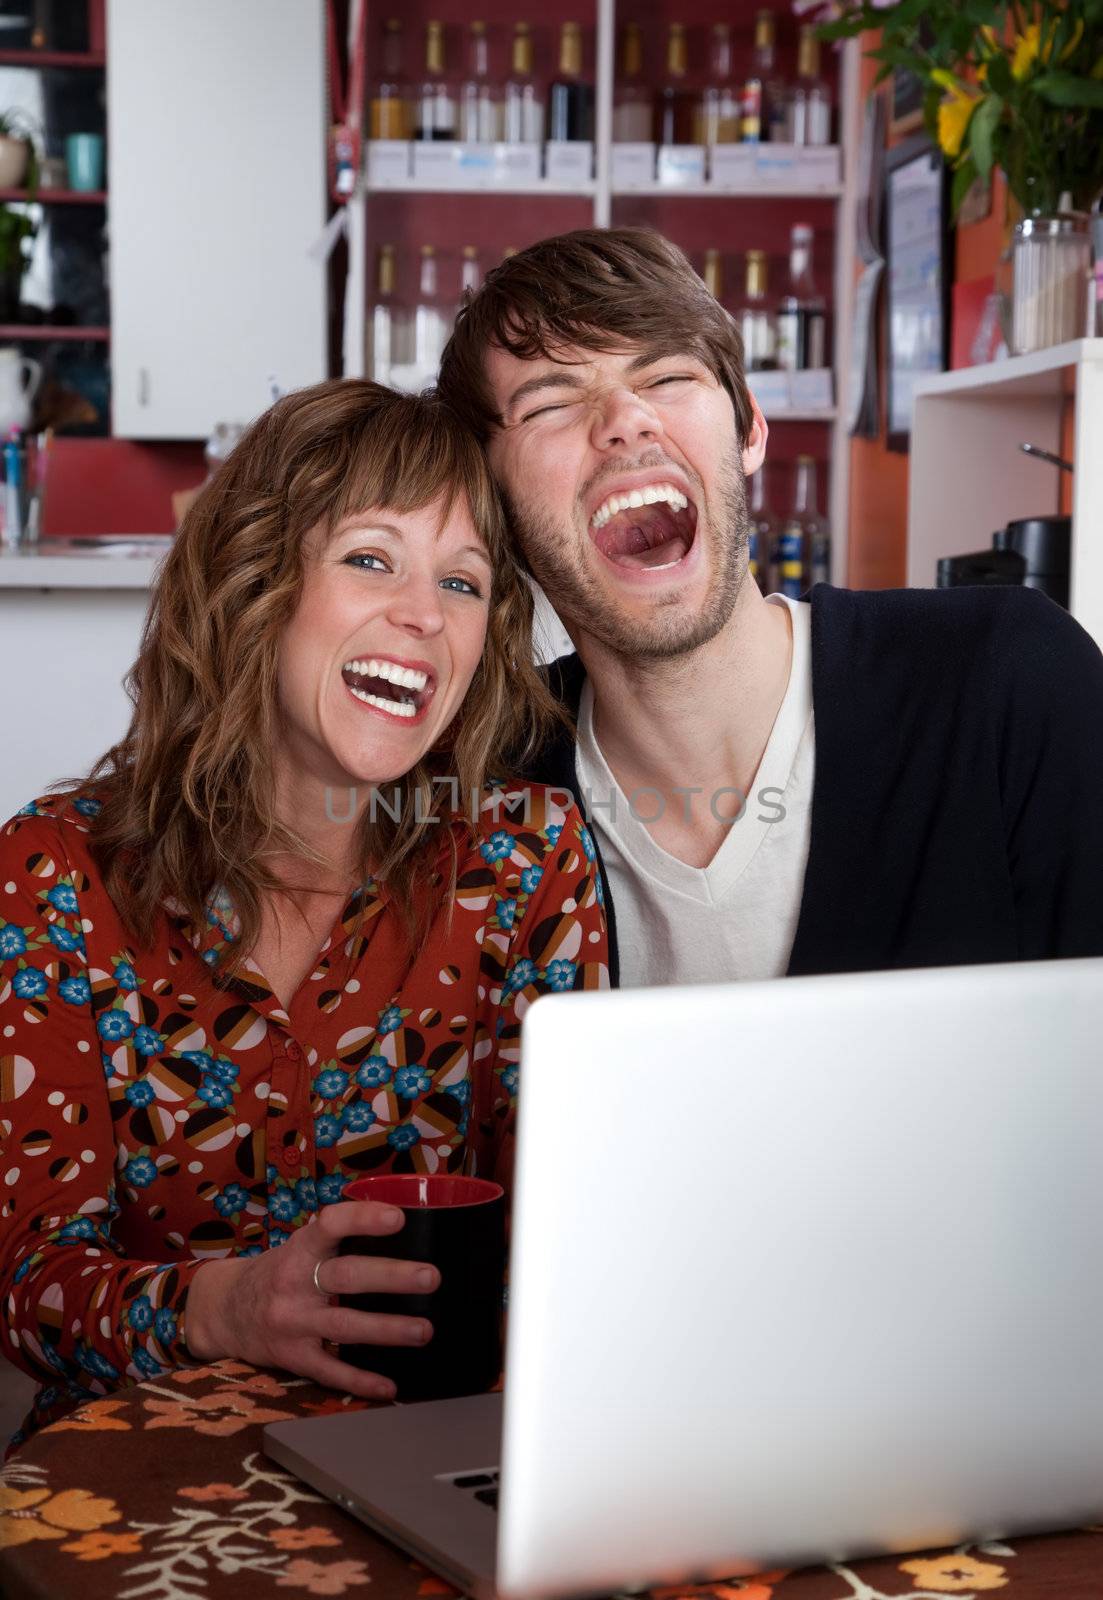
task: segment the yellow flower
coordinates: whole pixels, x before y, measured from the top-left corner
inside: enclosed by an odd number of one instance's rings
[[[1038,57],[1040,45],[1040,26],[1036,23],[1030,23],[1022,35],[1016,37],[1011,69],[1013,77],[1020,80],[1028,74]]]
[[[1025,77],[1037,61],[1048,64],[1052,55],[1054,39],[1054,33],[1049,33],[1044,46],[1041,42],[1041,29],[1039,24],[1031,23],[1022,34],[1016,37],[1012,62],[1012,74],[1018,81]],[[1059,60],[1062,64],[1075,52],[1083,35],[1083,22],[1078,18],[1072,36],[1062,51]]]
[[[121,1520],[121,1514],[113,1500],[95,1497],[85,1489],[70,1489],[54,1494],[48,1489],[39,1488],[20,1491],[0,1483],[0,1549],[11,1548],[37,1539],[61,1539],[68,1533],[96,1530],[105,1524]]]
[[[958,1593],[966,1591],[993,1590],[1006,1586],[1009,1581],[1004,1568],[994,1563],[982,1561],[967,1554],[952,1553],[936,1557],[917,1559],[900,1563],[900,1569],[914,1578],[917,1586],[943,1593]]]
[[[938,109],[938,140],[943,153],[951,159],[960,155],[966,132],[972,116],[980,100],[979,96],[971,95],[956,86],[953,93],[942,101]]]

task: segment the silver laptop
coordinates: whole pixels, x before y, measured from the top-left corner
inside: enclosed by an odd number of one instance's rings
[[[326,1417],[269,1426],[265,1448],[279,1462],[479,1600],[603,1593],[1076,1525],[1103,1511],[1103,959],[562,996],[540,999],[524,1018],[505,1394]]]

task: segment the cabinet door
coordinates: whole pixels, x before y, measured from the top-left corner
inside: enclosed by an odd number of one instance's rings
[[[268,404],[270,377],[285,391],[326,377],[325,263],[308,252],[324,226],[326,137],[323,0],[109,0],[107,70],[109,152],[113,423],[116,435],[133,438],[205,438],[217,420],[248,422]]]

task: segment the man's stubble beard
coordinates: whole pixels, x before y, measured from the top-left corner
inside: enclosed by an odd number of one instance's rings
[[[656,600],[651,615],[628,619],[618,615],[612,600],[578,558],[573,540],[566,540],[553,521],[533,508],[523,507],[500,485],[511,529],[531,572],[572,634],[583,632],[615,654],[631,660],[662,661],[692,652],[711,641],[729,621],[747,571],[748,522],[745,478],[739,446],[735,444],[721,467],[718,481],[721,526],[704,528],[700,510],[695,538],[708,537],[713,576],[703,607],[694,615],[680,611],[681,590],[673,590]],[[572,553],[569,565],[560,558],[565,547]]]

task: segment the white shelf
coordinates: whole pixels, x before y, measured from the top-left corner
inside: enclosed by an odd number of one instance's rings
[[[1103,550],[1099,510],[1103,500],[1103,338],[1077,340],[1023,356],[927,378],[916,384],[909,473],[908,584],[931,587],[940,557],[990,549],[992,534],[1013,519],[1058,513],[1063,473],[1052,465],[1020,451],[1022,441],[1061,455],[1066,404],[1074,405],[1070,611],[1103,646]]]
[[[0,550],[0,591],[15,589],[121,590],[147,591],[151,586],[161,561],[172,543],[172,535],[151,535],[75,541],[61,538],[46,538],[33,545]]]
[[[740,188],[719,188],[709,183],[678,185],[655,183],[627,188],[615,188],[611,191],[613,199],[650,198],[708,198],[718,200],[745,199],[763,200],[778,199],[835,199],[844,192],[841,184],[815,187],[803,184],[782,186],[755,184]],[[466,194],[593,198],[598,187],[592,181],[584,186],[569,186],[550,184],[544,181],[527,185],[479,184],[444,186],[433,182],[410,179],[400,183],[371,186],[370,196],[381,197],[391,194],[440,194],[461,193]]]
[[[1064,374],[1082,362],[1103,362],[1103,338],[1084,338],[1032,353],[978,366],[935,375],[916,384],[916,399],[939,395],[969,395],[977,397],[1048,396],[1061,393],[1065,383]]]
[[[778,199],[836,199],[844,192],[841,184],[813,186],[805,184],[781,185],[753,184],[738,188],[719,188],[709,183],[674,185],[656,181],[646,186],[641,185],[628,188],[615,188],[611,191],[613,199],[650,198],[708,198],[718,200],[745,199],[763,200]],[[368,192],[373,198],[393,194],[464,194],[594,198],[598,187],[592,181],[584,186],[570,186],[550,184],[544,181],[526,185],[487,184],[449,185],[409,179],[401,183],[372,185]]]

